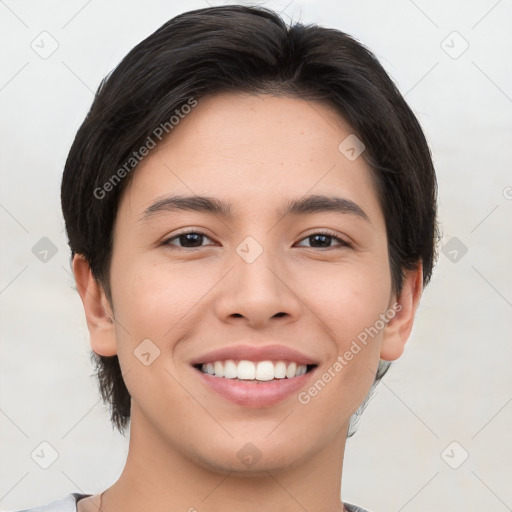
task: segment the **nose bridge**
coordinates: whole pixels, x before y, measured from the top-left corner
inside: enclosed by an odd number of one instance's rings
[[[220,310],[221,315],[225,317],[242,315],[254,325],[259,324],[263,325],[274,316],[282,316],[286,314],[294,316],[299,312],[299,302],[287,281],[282,263],[279,258],[277,249],[270,247],[271,236],[261,235],[259,239],[265,238],[264,244],[260,243],[254,236],[247,236],[236,248],[233,257],[233,266],[228,286],[224,290]]]
[[[271,237],[266,234],[264,242],[260,243],[254,236],[247,236],[236,248],[236,255],[234,263],[234,271],[236,275],[236,287],[243,291],[253,296],[270,294],[276,296],[281,288],[282,284],[279,278],[279,269],[281,266],[277,256],[277,252],[276,248],[272,248],[270,243]],[[263,235],[258,237],[261,242]]]

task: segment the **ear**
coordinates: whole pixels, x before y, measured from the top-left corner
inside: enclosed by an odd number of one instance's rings
[[[389,320],[384,329],[382,338],[380,358],[384,360],[391,361],[398,359],[402,355],[406,343],[410,335],[414,321],[414,317],[420,300],[423,289],[423,270],[421,262],[415,270],[407,271],[405,275],[402,289],[398,297],[394,294],[391,302],[388,308],[395,311],[395,316]]]
[[[117,351],[115,331],[115,323],[113,311],[102,287],[96,280],[93,275],[89,265],[83,255],[75,254],[72,263],[73,271],[78,291],[83,304],[88,328],[90,336],[90,343],[91,347],[98,355],[109,356],[116,355]]]

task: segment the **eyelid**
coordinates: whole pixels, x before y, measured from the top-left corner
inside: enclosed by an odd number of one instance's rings
[[[162,245],[172,245],[169,242],[179,237],[179,236],[191,233],[202,235],[208,238],[213,241],[215,241],[213,237],[200,228],[188,227],[170,235],[165,237],[162,241]],[[191,250],[198,249],[200,248],[182,248],[178,246],[174,246],[180,249],[186,249]]]
[[[323,235],[331,237],[341,242],[338,246],[335,246],[324,249],[323,250],[336,249],[334,248],[339,247],[346,246],[352,248],[354,247],[352,242],[347,238],[335,232],[328,229],[316,228],[311,231],[300,238],[299,243],[306,239],[314,235]],[[322,249],[316,249],[321,251]]]

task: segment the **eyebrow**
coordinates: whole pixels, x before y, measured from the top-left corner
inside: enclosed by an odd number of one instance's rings
[[[138,220],[143,222],[157,215],[165,212],[186,211],[202,212],[215,215],[219,215],[226,218],[233,218],[233,212],[232,205],[212,197],[195,195],[197,196],[168,196],[160,199],[144,210],[143,214]],[[288,201],[284,207],[277,212],[278,216],[283,217],[290,215],[303,215],[324,212],[334,212],[344,214],[351,214],[370,222],[368,217],[364,210],[354,202],[348,199],[334,196],[316,195],[311,195],[304,198],[296,199]]]

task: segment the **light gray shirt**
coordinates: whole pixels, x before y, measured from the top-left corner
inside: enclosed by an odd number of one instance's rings
[[[80,499],[91,496],[91,494],[71,493],[62,498],[54,501],[49,504],[40,506],[33,508],[16,511],[14,512],[77,512],[77,503]],[[346,503],[345,504],[346,509],[350,512],[370,512],[365,509]]]

